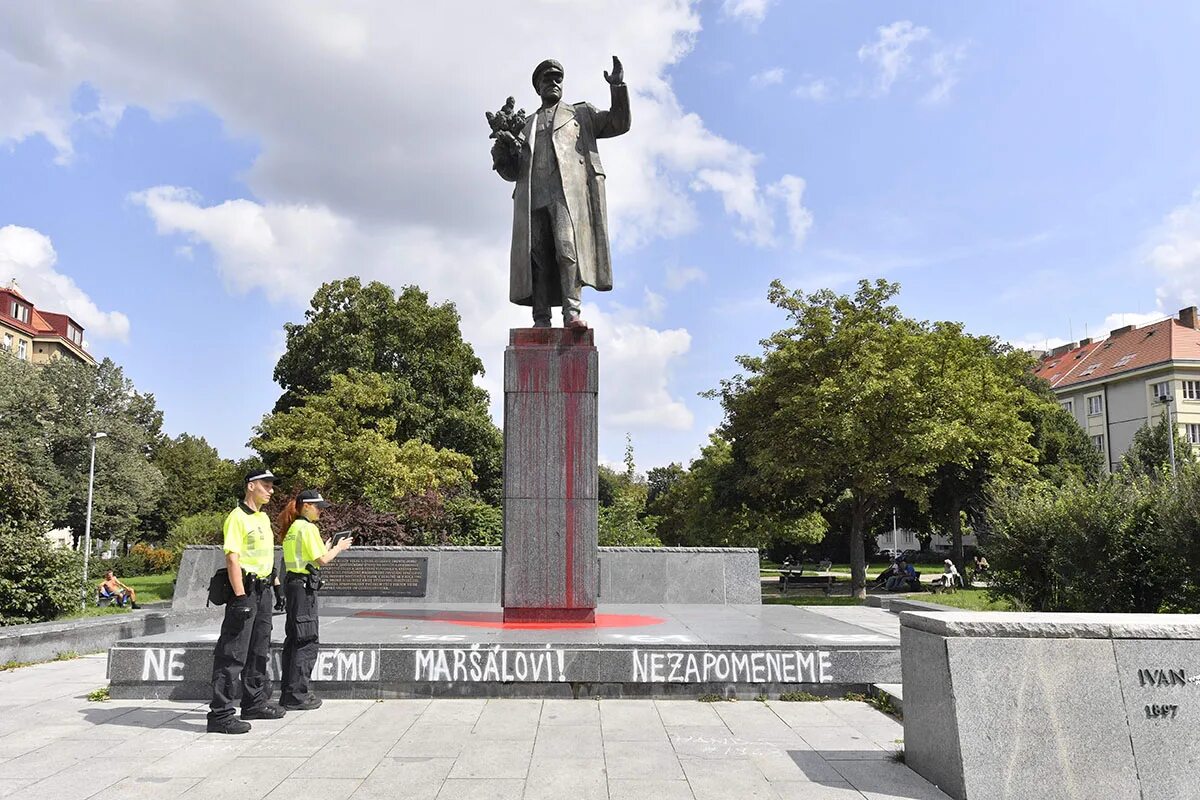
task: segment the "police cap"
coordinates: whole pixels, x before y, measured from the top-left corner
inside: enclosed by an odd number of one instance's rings
[[[319,508],[324,508],[330,505],[322,496],[318,490],[308,489],[299,493],[297,497],[297,502],[302,504],[306,503],[314,505]]]
[[[264,469],[258,469],[247,473],[245,477],[245,484],[258,480],[264,480],[274,482],[278,479],[276,477],[270,470]]]

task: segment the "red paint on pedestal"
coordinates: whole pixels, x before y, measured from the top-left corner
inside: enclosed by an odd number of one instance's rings
[[[458,612],[424,609],[414,609],[409,611],[373,610],[356,612],[352,617],[405,620],[419,620],[482,628],[537,630],[617,628],[645,627],[665,623],[664,619],[646,615],[594,614],[594,620],[526,620],[520,621],[507,619],[508,611],[557,611],[553,609],[506,609],[505,613],[464,611]]]

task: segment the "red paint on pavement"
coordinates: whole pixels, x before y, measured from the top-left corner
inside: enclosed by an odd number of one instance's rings
[[[595,622],[504,622],[502,612],[464,611],[445,611],[433,609],[413,609],[409,610],[372,610],[356,612],[353,618],[371,618],[439,622],[470,627],[502,629],[544,630],[569,629],[622,628],[642,627],[663,624],[664,619],[646,615],[626,614],[595,614]]]

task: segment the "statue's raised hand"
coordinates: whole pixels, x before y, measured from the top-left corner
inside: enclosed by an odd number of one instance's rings
[[[606,81],[613,85],[624,84],[624,76],[623,67],[618,57],[614,55],[612,58],[613,62],[612,74],[605,70],[603,74]]]

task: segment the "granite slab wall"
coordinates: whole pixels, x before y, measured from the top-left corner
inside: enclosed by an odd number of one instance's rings
[[[999,612],[901,613],[901,634],[906,764],[957,800],[1021,800],[1032,797],[1125,800],[1192,800],[1199,796],[1195,780],[1200,771],[1200,615],[1007,614]]]
[[[598,601],[602,603],[757,604],[761,602],[758,550],[751,548],[603,548],[599,548]],[[425,597],[337,597],[328,593],[322,596],[341,605],[453,603],[501,603],[501,549],[493,547],[372,547],[354,546],[338,559],[414,557],[428,558],[426,592]],[[208,582],[215,571],[225,565],[220,546],[189,546],[185,551],[178,574],[173,609],[200,609],[206,606]]]
[[[218,609],[181,611],[144,609],[127,613],[62,621],[7,626],[0,629],[0,662],[32,662],[53,659],[64,653],[84,654],[102,650],[121,640],[178,630],[179,628],[205,624],[218,618]]]
[[[694,696],[708,692],[745,697],[802,689],[824,694],[879,682],[895,682],[899,676],[899,658],[894,646],[869,647],[859,646],[802,647],[797,649],[729,647],[679,648],[550,644],[542,645],[444,646],[387,644],[363,642],[348,646],[322,646],[311,675],[316,693],[329,698],[431,696],[511,697],[650,696]],[[179,643],[123,642],[109,650],[108,675],[112,697],[205,700],[211,691],[212,642]],[[276,646],[268,663],[268,675],[278,676],[281,654]]]

